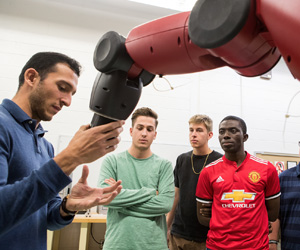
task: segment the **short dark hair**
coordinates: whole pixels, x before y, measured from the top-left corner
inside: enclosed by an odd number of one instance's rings
[[[35,54],[28,60],[28,61],[23,68],[19,76],[19,88],[23,85],[24,81],[24,77],[25,71],[29,68],[33,68],[39,73],[41,80],[41,81],[45,79],[46,78],[48,73],[53,72],[55,72],[55,68],[56,64],[61,63],[69,64],[68,65],[75,73],[79,78],[81,71],[81,65],[76,60],[69,57],[68,56],[61,53],[53,52],[40,52]]]
[[[243,134],[246,134],[247,132],[247,127],[245,121],[239,117],[231,115],[230,116],[226,116],[220,123],[224,122],[222,121],[231,120],[235,120],[239,122],[243,132]]]
[[[139,116],[144,116],[151,117],[155,119],[155,128],[157,127],[158,123],[158,116],[156,112],[155,112],[151,109],[147,107],[141,107],[143,108],[136,109],[132,115],[131,119],[132,121],[132,127],[133,127],[136,120]]]

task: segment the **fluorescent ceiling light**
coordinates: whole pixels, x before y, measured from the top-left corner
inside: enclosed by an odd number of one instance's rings
[[[171,9],[179,11],[188,11],[192,10],[193,7],[196,1],[197,0],[130,0],[128,1],[136,2],[149,5],[160,7],[164,8]]]

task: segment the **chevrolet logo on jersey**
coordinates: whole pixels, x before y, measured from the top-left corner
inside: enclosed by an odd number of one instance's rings
[[[236,202],[245,202],[245,200],[254,200],[256,193],[245,192],[244,190],[234,190],[230,193],[223,193],[221,200],[230,200],[235,203]]]

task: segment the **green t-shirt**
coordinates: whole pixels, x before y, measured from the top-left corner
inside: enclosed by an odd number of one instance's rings
[[[166,234],[167,232],[166,219],[165,215],[171,210],[173,204],[175,191],[174,184],[173,170],[171,162],[154,154],[146,159],[139,159],[132,157],[127,151],[114,155],[110,155],[105,158],[102,165],[98,182],[98,186],[103,187],[109,186],[103,181],[111,177],[117,180],[122,180],[122,191],[108,206],[106,235],[105,236],[104,250],[168,250]]]

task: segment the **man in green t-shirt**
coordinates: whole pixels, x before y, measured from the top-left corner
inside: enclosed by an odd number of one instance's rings
[[[132,143],[130,147],[127,151],[114,155],[110,155],[103,161],[98,182],[98,186],[105,187],[114,183],[117,179],[121,179],[123,188],[120,194],[110,203],[107,215],[107,227],[105,237],[104,250],[127,250],[131,249],[156,250],[168,250],[167,241],[167,232],[166,219],[165,215],[171,210],[174,199],[174,183],[173,170],[171,162],[158,156],[151,151],[150,147],[157,134],[156,128],[158,124],[157,115],[154,111],[149,108],[140,108],[135,111],[132,116],[132,126],[130,129],[130,134],[132,138]]]

